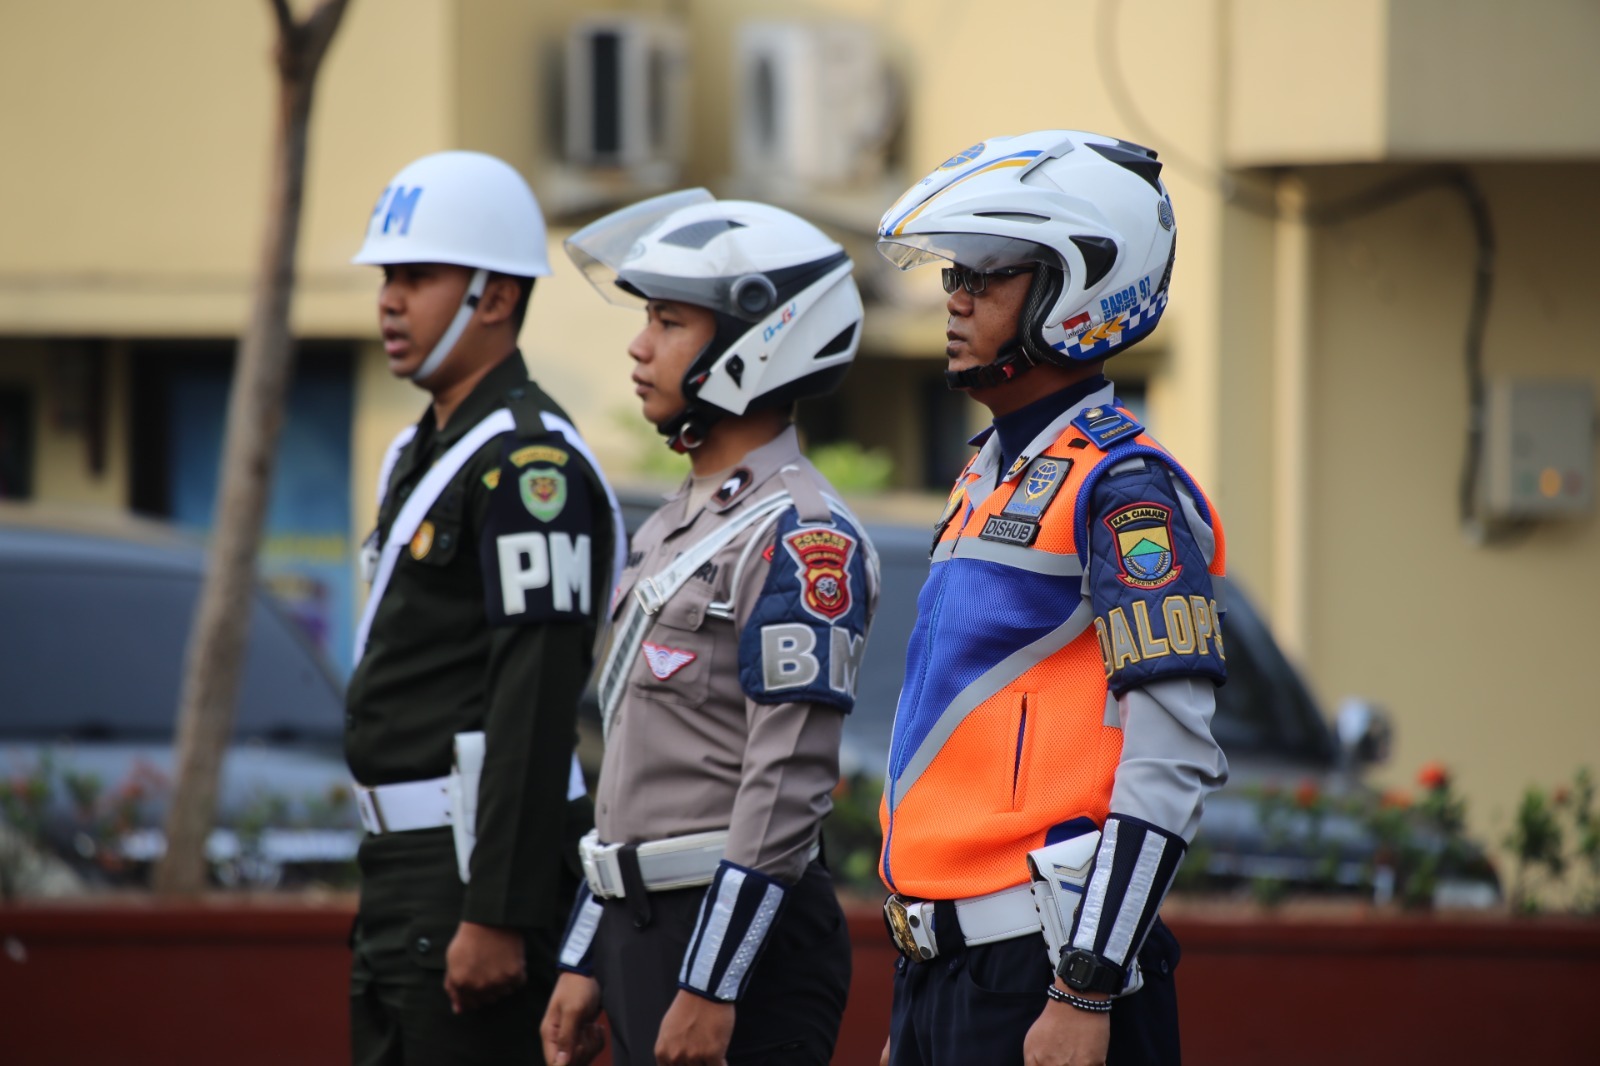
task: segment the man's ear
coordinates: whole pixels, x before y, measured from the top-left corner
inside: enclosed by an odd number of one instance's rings
[[[491,273],[477,309],[482,324],[486,326],[496,326],[511,320],[521,298],[521,285],[514,279],[505,275]]]

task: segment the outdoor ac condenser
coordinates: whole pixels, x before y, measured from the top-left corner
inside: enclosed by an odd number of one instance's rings
[[[869,28],[855,23],[757,21],[744,24],[739,30],[735,71],[735,120],[733,154],[738,178],[786,192],[859,186],[872,182],[882,174],[896,107],[889,73],[876,39]]]
[[[566,162],[580,167],[615,168],[637,172],[651,180],[673,180],[685,154],[687,127],[687,35],[681,25],[663,18],[615,16],[587,19],[573,26],[567,37],[564,68],[563,143]]]

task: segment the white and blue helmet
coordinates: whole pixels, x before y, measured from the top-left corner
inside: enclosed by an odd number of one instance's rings
[[[958,153],[905,193],[884,215],[878,227],[878,251],[902,270],[940,259],[983,272],[1039,264],[1022,313],[1018,339],[1000,355],[1015,367],[1006,377],[1037,363],[1067,365],[1098,360],[1120,353],[1151,333],[1166,307],[1175,247],[1175,222],[1170,198],[1159,176],[1162,167],[1153,151],[1113,137],[1079,131],[1048,130],[984,141]]]
[[[716,333],[687,369],[682,387],[686,409],[658,427],[675,448],[695,448],[716,420],[829,392],[842,381],[859,348],[863,310],[847,252],[817,227],[789,212],[763,203],[716,199],[705,189],[690,189],[655,197],[603,217],[565,240],[566,251],[604,298],[616,304],[637,307],[654,298],[705,307],[715,315]]]

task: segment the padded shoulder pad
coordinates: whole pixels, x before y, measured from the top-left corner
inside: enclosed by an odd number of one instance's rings
[[[740,681],[746,696],[759,703],[807,702],[829,704],[849,713],[853,707],[869,619],[868,554],[860,533],[846,520],[833,514],[830,523],[804,523],[793,508],[783,511],[777,522],[764,589],[740,636]]]
[[[1095,407],[1085,410],[1071,423],[1090,440],[1095,446],[1104,451],[1115,441],[1137,437],[1143,431],[1143,426],[1123,412],[1113,407]]]

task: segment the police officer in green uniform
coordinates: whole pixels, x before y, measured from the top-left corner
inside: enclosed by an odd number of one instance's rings
[[[536,1063],[542,1061],[536,1028],[554,978],[557,945],[577,881],[576,841],[591,824],[590,808],[573,755],[576,710],[590,667],[596,627],[625,545],[615,501],[588,449],[559,407],[532,382],[515,344],[535,277],[549,274],[543,221],[533,194],[515,170],[496,158],[466,151],[426,156],[404,168],[381,194],[356,261],[384,268],[377,309],[390,370],[432,395],[424,416],[391,444],[380,479],[377,527],[365,553],[372,588],[356,639],[356,666],[348,688],[345,746],[367,835],[360,849],[361,899],[352,937],[351,1017],[353,1061],[360,1064]]]

